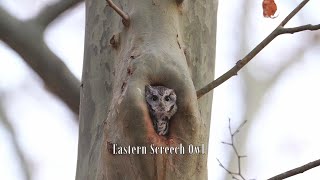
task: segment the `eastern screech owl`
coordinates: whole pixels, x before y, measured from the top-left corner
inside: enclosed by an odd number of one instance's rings
[[[169,128],[169,121],[171,117],[175,114],[177,110],[177,106],[176,101],[177,97],[173,89],[170,89],[166,87],[162,86],[153,86],[147,85],[145,88],[145,93],[146,101],[148,105],[148,107],[153,123],[154,128],[158,134],[164,136],[168,134]]]

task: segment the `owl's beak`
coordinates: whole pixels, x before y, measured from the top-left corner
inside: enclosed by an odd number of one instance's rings
[[[164,106],[164,102],[163,104],[161,101],[159,105],[161,110],[164,111],[165,110]]]

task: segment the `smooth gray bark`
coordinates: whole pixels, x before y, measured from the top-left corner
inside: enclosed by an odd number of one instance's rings
[[[207,152],[211,114],[212,92],[197,100],[195,90],[200,88],[214,78],[214,69],[217,1],[202,0],[194,1],[184,1],[179,7],[174,0],[155,0],[151,1],[133,0],[113,1],[130,15],[130,24],[127,28],[121,23],[121,19],[104,1],[86,0],[86,23],[85,54],[84,58],[80,108],[80,126],[78,151],[77,180],[88,179],[207,179],[207,154],[191,155],[152,155],[148,153],[144,155],[112,155],[112,143],[121,146],[144,146],[149,147],[151,143],[160,146],[177,146],[181,143],[186,149],[189,144],[196,145],[204,144]],[[170,123],[170,133],[168,138],[158,136],[153,129],[144,96],[144,88],[146,84],[161,85],[175,89],[177,96],[178,111]]]

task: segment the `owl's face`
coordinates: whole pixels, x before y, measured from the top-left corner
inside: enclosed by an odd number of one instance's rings
[[[176,99],[177,97],[173,89],[170,89],[163,86],[153,86],[147,85],[145,90],[146,96],[146,100],[152,110],[156,112],[171,112],[174,114],[176,110]]]

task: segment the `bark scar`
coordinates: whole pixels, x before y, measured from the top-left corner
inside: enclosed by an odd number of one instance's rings
[[[181,49],[181,44],[180,46],[179,38],[178,33],[176,37],[177,37],[177,43],[180,49]]]
[[[159,0],[153,0],[152,3],[154,5],[159,6],[160,4]]]
[[[120,34],[118,33],[116,34],[115,34],[111,37],[110,41],[110,45],[111,44],[113,48],[117,49],[119,47],[120,43]]]

